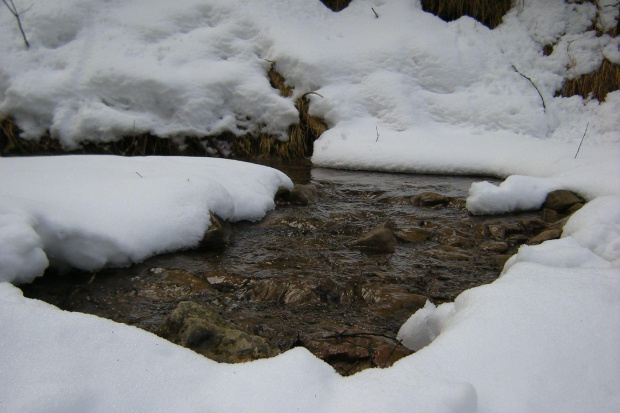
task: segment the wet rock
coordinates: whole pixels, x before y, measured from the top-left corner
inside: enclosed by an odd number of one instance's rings
[[[548,194],[546,199],[543,205],[543,208],[555,211],[560,213],[564,212],[572,206],[579,203],[583,204],[585,200],[578,195],[570,191],[564,190],[557,190]]]
[[[230,230],[228,225],[226,222],[219,219],[213,214],[210,215],[211,224],[205,233],[199,245],[198,249],[214,249],[223,248],[230,243]]]
[[[297,184],[290,192],[288,199],[291,204],[296,205],[307,205],[318,200],[318,192],[315,186],[311,184],[304,184],[306,185]]]
[[[577,203],[575,204],[574,204],[565,211],[565,213],[570,214],[572,214],[582,208],[585,205],[582,203]]]
[[[484,251],[488,252],[497,253],[501,253],[506,252],[509,248],[509,246],[507,242],[501,241],[484,241],[477,246]]]
[[[413,313],[424,306],[427,299],[427,297],[417,294],[409,292],[400,285],[386,284],[379,282],[367,282],[358,287],[360,295],[370,307],[372,312],[382,317],[392,317],[398,314],[404,314],[409,315]]]
[[[549,240],[561,238],[562,230],[556,229],[551,229],[542,232],[539,234],[531,238],[528,242],[529,245],[537,245]]]
[[[553,210],[546,208],[542,210],[542,214],[541,215],[543,220],[548,223],[552,223],[558,221],[561,217],[561,215],[557,212]]]
[[[399,344],[396,340],[382,335],[369,332],[350,331],[342,327],[339,331],[333,333],[319,332],[301,338],[300,343],[318,357],[332,365],[342,375],[351,375],[369,367],[388,367],[398,360],[411,354],[412,351]]]
[[[506,232],[504,227],[500,225],[496,224],[492,224],[488,226],[488,230],[492,238],[496,240],[501,240],[505,239],[506,235]]]
[[[423,192],[412,197],[412,201],[413,205],[420,206],[429,206],[446,205],[450,202],[450,198],[440,194],[433,192]]]
[[[291,190],[286,187],[282,186],[280,186],[277,191],[275,195],[275,198],[276,202],[288,202]]]
[[[393,232],[395,226],[391,221],[387,221],[372,229],[361,237],[349,244],[354,247],[359,248],[369,253],[393,253],[397,244],[397,240]]]
[[[461,209],[466,209],[466,201],[462,199],[452,198],[451,198],[448,204],[449,208],[450,207]]]
[[[493,259],[494,259],[494,261],[496,268],[501,269],[505,266],[505,264],[511,256],[509,255],[496,255]]]
[[[203,306],[192,302],[185,301],[180,303],[177,307],[166,319],[158,331],[159,335],[175,343],[191,349],[211,359],[219,362],[234,363],[254,360],[277,355],[279,351],[273,348],[261,337],[246,333],[224,319],[217,313]]]
[[[529,233],[537,233],[541,231],[546,228],[547,224],[542,219],[534,217],[521,218],[520,222],[525,231]]]
[[[418,228],[409,229],[405,230],[397,229],[393,232],[394,236],[400,241],[406,243],[415,243],[425,241],[430,237],[430,231],[424,229]]]
[[[562,230],[564,226],[570,218],[570,216],[563,217],[565,218],[560,219],[553,223],[548,226],[548,229],[553,230]]]

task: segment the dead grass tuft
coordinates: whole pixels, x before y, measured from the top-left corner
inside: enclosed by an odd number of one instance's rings
[[[576,78],[565,80],[563,86],[556,94],[556,96],[571,97],[569,96],[579,95],[586,99],[591,96],[601,102],[605,100],[607,93],[620,89],[620,66],[612,63],[605,58],[600,68],[596,71],[582,75]]]
[[[511,9],[513,0],[495,0],[491,1],[487,0],[422,0],[422,6],[423,10],[433,14],[446,21],[453,21],[465,15],[472,17],[486,26],[490,28],[494,28],[500,24],[504,15]]]
[[[348,6],[352,0],[321,0],[321,1],[326,7],[335,12],[338,12],[342,10]]]

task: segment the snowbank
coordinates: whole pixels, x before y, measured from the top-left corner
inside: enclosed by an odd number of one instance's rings
[[[618,13],[613,7],[597,7],[591,4],[566,4],[561,0],[533,0],[512,9],[499,27],[492,31],[467,16],[449,24],[421,10],[419,2],[407,0],[355,0],[344,11],[333,13],[318,1],[274,0],[183,0],[172,5],[165,2],[82,0],[64,0],[37,4],[21,17],[32,47],[26,51],[13,16],[4,8],[0,9],[0,57],[0,112],[14,116],[27,138],[35,138],[48,130],[68,148],[87,140],[112,141],[122,135],[147,132],[162,136],[203,136],[229,131],[239,135],[261,131],[284,136],[289,125],[298,121],[294,99],[313,89],[323,96],[311,95],[310,113],[324,118],[331,128],[320,141],[313,161],[324,166],[344,165],[340,148],[334,141],[375,139],[377,130],[386,143],[394,133],[405,136],[415,145],[416,139],[434,138],[436,144],[446,147],[454,140],[497,132],[519,140],[519,136],[577,143],[589,123],[589,142],[619,143],[620,121],[614,113],[620,100],[620,92],[611,94],[605,103],[553,97],[564,79],[597,69],[605,55],[612,60],[619,54],[617,39],[587,31],[595,18],[608,29]],[[272,62],[294,90],[292,98],[285,98],[269,85],[266,73]],[[558,43],[550,57],[542,54],[543,45]],[[347,167],[363,168],[351,158]],[[540,93],[515,68],[534,82]],[[19,10],[29,5],[16,1]]]
[[[237,161],[209,158],[154,157],[128,158],[109,156],[61,156],[63,157],[0,158],[0,281],[28,282],[42,274],[49,261],[56,266],[69,266],[91,271],[107,266],[122,266],[141,261],[155,254],[197,246],[210,224],[210,212],[226,220],[257,220],[275,206],[273,198],[279,186],[293,187],[287,175],[271,168]]]
[[[19,290],[7,283],[0,283],[0,364],[4,368],[0,380],[0,399],[6,411],[163,411],[332,412],[423,411],[446,412],[608,412],[620,410],[620,355],[618,351],[620,316],[620,215],[613,211],[620,211],[620,196],[600,198],[586,205],[569,220],[564,238],[521,250],[507,265],[503,275],[494,283],[463,292],[455,302],[435,307],[429,303],[401,328],[399,335],[408,346],[421,350],[385,370],[369,369],[348,378],[339,377],[332,368],[303,349],[293,349],[276,358],[237,365],[218,364],[142,330],[84,314],[65,312],[42,302],[23,298]]]

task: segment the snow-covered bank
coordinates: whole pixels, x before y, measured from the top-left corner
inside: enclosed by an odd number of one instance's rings
[[[533,247],[523,247],[507,266],[503,275],[494,283],[466,291],[454,302],[418,311],[400,332],[406,344],[416,348],[432,343],[386,370],[371,369],[345,379],[337,375],[330,367],[303,349],[295,349],[275,358],[237,365],[218,364],[144,331],[92,316],[61,311],[50,305],[22,297],[19,290],[7,283],[0,283],[0,400],[5,411],[153,411],[344,412],[411,411],[456,412],[608,412],[620,410],[620,353],[617,348],[620,341],[620,217],[620,196],[599,198],[578,211],[568,223],[564,238]]]
[[[63,157],[0,158],[0,281],[27,282],[42,274],[50,261],[57,266],[69,266],[92,271],[108,266],[123,266],[138,262],[156,254],[197,246],[210,224],[210,212],[226,220],[258,220],[274,207],[274,196],[279,186],[292,187],[292,183],[286,175],[274,169],[244,162],[210,158],[153,157],[129,158],[109,156],[61,156]]]

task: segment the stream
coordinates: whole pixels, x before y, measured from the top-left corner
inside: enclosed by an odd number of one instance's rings
[[[40,299],[66,310],[92,314],[135,326],[171,339],[219,361],[231,362],[273,355],[301,345],[333,366],[340,374],[348,375],[369,367],[384,367],[411,353],[395,340],[399,327],[428,299],[437,304],[453,300],[463,290],[491,282],[497,278],[506,259],[535,233],[534,227],[541,226],[540,211],[498,216],[472,216],[464,206],[470,184],[484,178],[382,173],[313,168],[307,161],[270,163],[289,175],[296,184],[309,184],[318,198],[307,205],[297,205],[283,201],[260,222],[225,224],[229,241],[227,246],[200,251],[184,251],[154,257],[128,268],[102,270],[94,274],[77,271],[61,274],[49,269],[45,276],[21,287],[27,297]],[[223,319],[226,325],[252,337],[259,337],[267,348],[241,359],[209,351],[205,342],[196,339],[196,333],[174,336],[163,326],[177,306],[184,301],[197,303]],[[399,236],[394,252],[369,251],[353,245],[354,241],[388,220]],[[420,203],[414,196],[433,192],[437,199]]]

